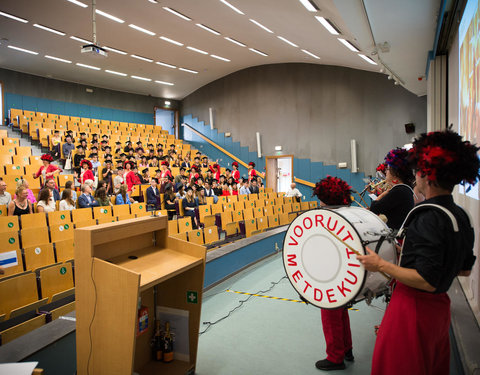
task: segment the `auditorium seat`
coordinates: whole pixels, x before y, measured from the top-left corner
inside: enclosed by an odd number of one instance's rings
[[[25,265],[25,270],[34,270],[38,268],[46,266],[55,263],[55,256],[54,252],[53,245],[49,243],[44,243],[44,244],[28,247],[24,247]]]
[[[2,247],[0,251],[0,254],[2,254],[2,258],[9,259],[9,264],[4,264],[4,274],[0,275],[0,279],[13,275],[21,273],[24,271],[24,264],[20,248],[14,249],[6,249]],[[16,264],[16,265],[9,266],[11,264]]]
[[[183,233],[179,233],[171,235],[171,237],[172,237],[185,241],[187,241],[187,233],[185,232],[181,232]]]
[[[13,164],[12,163],[12,156],[14,156],[14,155],[7,153],[1,152],[4,151],[0,149],[0,162],[2,166],[9,165]],[[2,171],[4,170],[3,168]]]
[[[283,211],[284,213],[288,213],[292,212],[292,205],[291,203],[287,203],[283,205]]]
[[[308,202],[309,204],[309,208],[312,209],[317,208],[318,206],[318,205],[317,201],[312,201]]]
[[[13,151],[15,151],[14,147],[20,146],[20,139],[18,138],[11,138],[5,137],[7,138],[2,138],[2,142],[3,146],[7,146],[11,148],[13,147]]]
[[[221,213],[220,212],[221,222],[221,227],[224,231],[227,224],[233,222],[232,214],[232,210],[228,210]]]
[[[169,221],[168,222],[168,232],[169,236],[174,235],[172,234],[177,234],[179,230],[178,229],[178,225],[177,220],[171,220]]]
[[[39,300],[37,289],[37,282],[35,273],[29,272],[17,276],[13,276],[4,280],[0,280],[0,296],[9,296],[9,298],[0,298],[0,314],[6,314],[6,319],[8,319],[12,310],[16,309],[35,302]]]
[[[135,215],[136,217],[140,217],[147,216],[151,214],[150,212],[146,211],[146,204],[144,203],[135,203],[130,205],[131,213]]]
[[[9,251],[13,250],[20,249],[19,238],[18,233],[19,232],[15,231],[13,233],[12,231],[8,232],[0,233],[0,248],[4,251]]]
[[[261,217],[264,216],[264,208],[263,206],[259,206],[257,207],[253,210],[253,214],[255,218]]]
[[[223,207],[221,203],[218,203],[211,206],[211,213],[214,215],[218,213],[222,213],[223,211]]]
[[[179,233],[183,233],[188,231],[191,230],[192,226],[192,221],[191,217],[186,217],[177,220],[178,222]]]
[[[58,264],[39,270],[41,293],[43,298],[47,297],[50,302],[55,294],[63,292],[70,289],[74,287],[72,265],[69,261],[65,263]]]
[[[57,211],[51,212],[47,214],[48,222],[49,226],[58,225],[71,224],[72,221],[71,216],[71,211],[66,210],[68,211]]]
[[[45,227],[36,227],[23,229],[20,231],[22,246],[24,248],[35,246],[42,244],[50,243],[49,236],[49,232],[48,227],[44,226]]]
[[[199,212],[200,222],[204,223],[204,217],[207,216],[211,215],[211,206],[207,204],[208,205],[203,205],[199,206]]]
[[[301,208],[300,203],[293,203],[292,206],[292,212],[296,212],[301,211]]]
[[[7,216],[8,213],[8,209],[6,205],[0,205],[0,216]]]
[[[105,206],[101,207],[94,207],[93,210],[93,215],[94,219],[101,219],[108,218],[110,222],[111,221],[113,217],[112,214],[112,207],[110,206]]]
[[[20,229],[19,224],[19,217],[17,216],[0,216],[0,233],[9,232],[16,232]]]
[[[196,244],[203,245],[205,242],[203,236],[203,231],[200,229],[196,230],[192,230],[187,232],[188,241]]]
[[[239,221],[244,220],[244,213],[245,209],[241,210],[240,209],[236,209],[232,214],[233,218],[233,221]]]
[[[63,240],[59,240],[55,242],[54,243],[55,247],[56,261],[59,262],[65,262],[69,260],[74,259],[74,247],[73,236],[72,238]]]
[[[47,227],[47,222],[46,213],[44,212],[39,212],[41,213],[37,213],[22,215],[20,218],[20,222],[22,230],[23,229],[39,227]]]
[[[279,218],[278,214],[275,214],[267,216],[268,222],[268,228],[273,228],[279,226]]]
[[[257,230],[257,223],[256,219],[250,219],[244,221],[245,225],[245,235],[246,237],[250,237],[252,232],[256,230]]]
[[[250,220],[254,218],[253,208],[246,208],[243,212],[244,221],[245,220]]]
[[[262,217],[257,217],[256,222],[257,220],[257,229],[260,230],[264,230],[268,228],[268,220],[266,216],[260,216]]]
[[[57,183],[59,188],[64,188],[67,182],[70,181],[74,182],[74,175],[72,174],[62,174],[57,176]]]
[[[59,241],[68,239],[72,239],[74,235],[73,230],[74,230],[73,225],[73,223],[69,222],[60,222],[55,224],[51,224],[49,228],[50,230],[51,242],[54,243]],[[89,223],[93,222],[93,218]],[[62,211],[65,212],[67,211]]]
[[[207,244],[208,244],[219,241],[218,228],[215,226],[207,226],[203,229],[204,237],[204,243]]]
[[[71,211],[72,215],[72,221],[75,223],[79,222],[92,221],[93,223],[92,209],[88,207],[86,208],[81,208],[75,209]]]

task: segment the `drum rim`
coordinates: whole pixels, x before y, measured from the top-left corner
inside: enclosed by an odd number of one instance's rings
[[[363,239],[357,230],[350,222],[346,217],[342,215],[337,212],[330,206],[329,208],[323,207],[319,207],[313,208],[303,212],[294,219],[289,225],[286,231],[283,243],[282,254],[282,261],[286,276],[289,281],[294,289],[303,299],[304,301],[308,301],[309,304],[315,307],[323,309],[332,310],[344,308],[350,303],[354,304],[357,297],[363,290],[367,279],[367,275],[368,271],[364,268],[363,273],[363,279],[359,289],[357,293],[349,300],[340,306],[334,307],[320,307],[314,304],[309,300],[301,293],[295,287],[292,281],[285,265],[285,247],[287,239],[287,234],[290,228],[296,219],[307,213],[311,211],[319,211],[323,210],[330,211],[341,217],[348,222],[355,232],[360,239],[364,254],[366,254],[366,249],[363,243]],[[346,207],[350,207],[348,206],[333,206],[337,208]]]

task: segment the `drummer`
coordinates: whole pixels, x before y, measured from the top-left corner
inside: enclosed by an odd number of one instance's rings
[[[385,272],[397,280],[396,286],[380,327],[374,349],[371,374],[408,375],[425,374],[448,375],[450,367],[449,331],[450,323],[450,300],[446,293],[456,276],[469,276],[475,260],[473,252],[474,232],[467,214],[455,204],[451,194],[455,185],[460,183],[473,185],[478,181],[480,164],[477,154],[478,148],[468,142],[464,142],[460,136],[449,130],[421,135],[410,152],[410,159],[416,171],[416,180],[418,188],[426,196],[426,201],[418,205],[409,215],[406,221],[406,232],[399,266],[386,261],[374,252],[368,249],[368,255],[356,257],[367,270],[374,272],[379,271]],[[458,232],[454,230],[455,221],[458,226]]]
[[[407,161],[408,151],[402,148],[392,149],[385,157],[386,171],[386,183],[392,187],[379,195],[376,200],[372,202],[370,210],[377,215],[384,214],[387,218],[387,224],[391,229],[398,230],[401,226],[408,213],[414,206],[414,193],[412,187],[414,180],[414,176],[412,170]]]
[[[353,361],[352,341],[348,311],[346,307],[335,309],[321,309],[322,326],[326,343],[326,359],[317,361],[315,365],[317,369],[326,371],[333,370],[341,370],[346,368],[344,361]],[[347,206],[351,204],[351,187],[344,181],[336,177],[328,176],[315,184],[314,193],[320,201],[320,206]]]

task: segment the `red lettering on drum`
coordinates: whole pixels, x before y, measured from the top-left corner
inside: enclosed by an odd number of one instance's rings
[[[293,278],[295,282],[299,282],[297,281],[301,278],[303,278],[303,276],[299,270],[296,271],[296,272],[292,274],[292,278]]]
[[[353,236],[352,235],[349,231],[347,231],[348,235],[344,238],[343,237],[342,241],[346,241],[348,239],[354,240]]]
[[[344,291],[350,292],[352,291],[344,286],[344,281],[342,281],[340,286],[339,284],[337,287],[341,294],[345,297],[346,297],[346,293],[345,295]]]
[[[294,233],[297,237],[301,237],[303,235],[303,231],[302,226],[301,228],[298,224],[297,227],[296,225],[294,229]],[[300,234],[297,234],[297,229],[300,229]]]
[[[350,259],[350,255],[355,255],[355,252],[351,250],[348,248],[345,249],[347,254],[347,258]]]
[[[330,223],[332,218],[330,216],[328,219],[327,225],[327,229],[331,230],[329,231],[334,231],[336,228],[338,221],[339,220],[335,220],[335,222],[333,228],[330,228]]]
[[[326,289],[326,294],[328,298],[328,301],[331,303],[337,302],[337,300],[333,299],[334,295],[333,294],[333,289],[328,289],[327,291]]]
[[[314,299],[319,302],[320,301],[323,299],[323,295],[322,291],[316,288],[314,290]],[[319,294],[319,298],[318,296]]]
[[[305,290],[304,288],[303,293],[307,293],[306,292],[309,287],[312,287],[311,283],[310,285],[307,281],[305,281],[306,285]]]
[[[353,276],[354,280],[355,281],[350,281],[349,279],[345,277],[345,279],[343,279],[353,285],[355,285],[357,283],[358,279],[356,275],[349,270],[348,269],[347,273]]]
[[[360,267],[360,265],[358,264],[349,263],[346,265],[353,267]]]
[[[292,241],[292,242],[287,245],[291,246],[295,246],[299,244],[298,243],[291,235],[290,238]]]
[[[288,262],[288,266],[297,266],[297,262],[295,260],[296,258],[296,254],[287,254]]]
[[[315,215],[315,224],[318,228],[319,223],[322,227],[324,227],[323,220],[323,215]]]
[[[338,232],[336,234],[338,235],[342,232],[345,227],[346,226],[342,226]]]
[[[313,224],[313,223],[310,217],[306,217],[303,221],[303,225],[307,230],[312,228]],[[307,226],[306,221],[308,220],[310,222],[310,226]]]

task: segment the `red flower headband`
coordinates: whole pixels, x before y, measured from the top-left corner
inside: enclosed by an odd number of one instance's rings
[[[346,182],[341,179],[337,177],[327,176],[327,177],[318,182],[313,190],[313,195],[317,195],[318,199],[327,205],[333,206],[334,205],[350,205],[351,201],[351,188]]]
[[[169,162],[167,161],[163,161],[162,160],[161,165],[164,165],[168,167],[169,166]]]
[[[81,168],[84,164],[87,164],[88,168],[91,169],[93,168],[91,167],[93,167],[91,162],[89,160],[85,159],[81,161],[80,164]]]
[[[386,170],[386,166],[388,166],[384,163],[382,163],[377,166],[376,171],[379,172],[383,173],[385,176]]]
[[[41,156],[41,160],[51,162],[53,162],[53,157],[49,154],[45,154]]]
[[[397,148],[389,151],[385,158],[385,164],[392,168],[397,169],[401,169],[407,167],[408,167],[408,163],[407,159],[408,155],[408,151],[402,148]]]
[[[253,167],[254,169],[255,167],[255,163],[253,162],[249,162],[249,164],[248,165]]]

